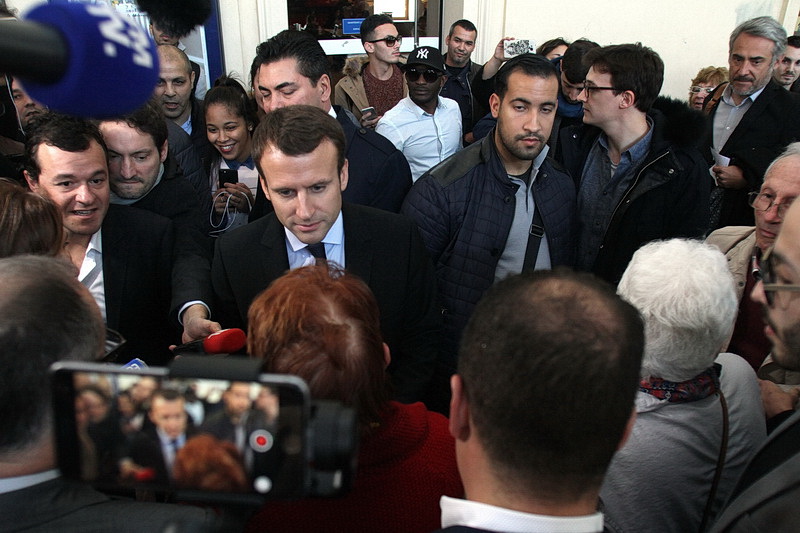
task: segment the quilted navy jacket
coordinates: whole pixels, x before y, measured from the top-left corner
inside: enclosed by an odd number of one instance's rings
[[[496,266],[505,246],[515,212],[515,194],[518,186],[509,179],[495,148],[493,133],[460,151],[430,170],[415,183],[405,200],[401,212],[416,221],[436,269],[439,304],[442,310],[444,325],[441,354],[446,363],[455,368],[457,349],[461,333],[475,306],[486,290],[493,284]],[[533,185],[534,202],[542,215],[553,267],[574,263],[576,194],[573,179],[554,161],[548,157],[541,166]]]

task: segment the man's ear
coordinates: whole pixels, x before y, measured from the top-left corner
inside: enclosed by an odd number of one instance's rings
[[[624,109],[625,108],[634,107],[636,102],[636,97],[632,90],[627,90],[623,91],[621,100],[620,107]]]
[[[38,180],[33,178],[27,170],[24,170],[23,173],[26,180],[31,191],[38,193],[39,191],[39,184]]]
[[[159,153],[161,163],[164,163],[168,154],[168,149],[169,149],[167,140],[165,140],[162,147],[160,148]]]
[[[499,108],[501,103],[501,99],[496,93],[492,93],[489,100],[491,113],[494,118],[497,118],[499,113]]]
[[[320,93],[320,102],[330,102],[331,98],[331,82],[330,78],[327,74],[323,74],[320,78],[317,83],[317,89]]]
[[[389,346],[384,342],[383,345],[385,368],[386,368],[390,365],[391,361],[391,354]]]
[[[268,186],[265,177],[259,174],[259,184],[267,199],[271,202],[271,199]]]
[[[466,441],[469,437],[471,432],[470,421],[470,414],[468,402],[465,394],[462,377],[455,373],[450,380],[452,394],[450,404],[449,430],[452,436],[457,440]]]

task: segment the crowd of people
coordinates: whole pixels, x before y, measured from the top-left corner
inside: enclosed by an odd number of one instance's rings
[[[349,59],[337,84],[322,46],[309,33],[286,29],[257,46],[247,86],[225,75],[198,98],[196,67],[154,21],[161,71],[151,101],[128,115],[98,121],[58,114],[29,98],[18,80],[10,78],[25,166],[0,178],[0,336],[3,342],[0,432],[0,515],[26,505],[31,509],[6,520],[11,530],[80,530],[220,527],[210,510],[119,501],[58,476],[46,369],[54,360],[142,360],[155,367],[174,359],[170,347],[237,326],[248,331],[245,355],[262,360],[262,371],[298,375],[307,382],[313,398],[339,401],[357,412],[360,448],[352,491],[339,499],[309,498],[265,504],[246,520],[246,531],[417,531],[576,532],[793,530],[795,498],[800,492],[800,418],[795,413],[800,387],[800,207],[790,205],[800,192],[800,41],[769,16],[747,20],[731,31],[728,67],[705,66],[690,83],[687,101],[660,96],[665,63],[644,43],[601,45],[588,39],[550,39],[533,52],[508,57],[505,37],[484,65],[472,62],[478,29],[467,19],[451,24],[443,52],[423,45],[402,58],[398,28],[388,15],[369,15],[359,34],[367,55]],[[124,388],[95,377],[76,386],[75,407],[82,476],[89,480],[173,482],[176,486],[252,492],[253,432],[274,431],[280,398],[267,388],[230,381],[213,407],[192,380],[175,389],[145,376]],[[33,509],[53,499],[45,513]]]

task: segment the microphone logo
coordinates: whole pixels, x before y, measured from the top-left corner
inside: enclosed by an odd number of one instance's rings
[[[99,23],[98,28],[101,34],[107,41],[103,43],[103,50],[107,57],[117,57],[118,53],[115,43],[132,51],[132,61],[137,65],[147,68],[152,68],[154,64],[153,55],[150,51],[151,47],[150,41],[144,30],[128,19],[122,17],[107,3],[87,5],[86,9],[89,14],[105,20]]]

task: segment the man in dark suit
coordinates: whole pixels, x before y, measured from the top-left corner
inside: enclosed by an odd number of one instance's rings
[[[603,515],[597,511],[599,490],[614,452],[623,445],[632,428],[635,415],[633,409],[643,351],[644,327],[637,311],[617,296],[609,286],[590,275],[566,270],[528,272],[509,277],[491,287],[478,304],[464,332],[458,364],[458,373],[451,378],[450,430],[456,441],[456,458],[468,500],[441,497],[443,531],[510,531],[542,532],[547,531],[603,532]]]
[[[150,400],[148,416],[152,424],[137,434],[131,443],[129,456],[121,462],[120,470],[122,476],[137,474],[139,480],[163,485],[173,478],[173,471],[177,452],[182,448],[193,432],[188,424],[189,418],[185,408],[185,399],[178,391],[170,389],[159,389],[154,392]]]
[[[203,215],[195,190],[183,175],[169,149],[167,126],[159,106],[152,100],[126,116],[100,122],[99,127],[108,149],[109,172],[112,204],[132,206],[158,214],[172,220],[175,228],[175,259],[172,271],[172,285],[173,289],[171,313],[184,327],[184,337],[187,341],[203,334],[207,325],[214,331],[220,330],[218,324],[208,324],[206,320],[209,314],[208,306],[212,299],[210,277],[211,243],[208,234],[210,230],[207,213]]]
[[[434,303],[435,293],[433,268],[415,225],[407,218],[380,210],[342,203],[342,193],[348,186],[348,163],[345,157],[345,137],[338,122],[319,108],[305,105],[280,108],[267,114],[254,135],[254,158],[261,177],[261,186],[274,208],[274,212],[218,240],[212,267],[212,281],[216,298],[212,309],[223,327],[243,327],[247,320],[247,310],[254,297],[288,269],[306,265],[323,256],[362,278],[372,290],[380,306],[382,333],[394,356],[388,370],[394,384],[396,397],[404,401],[418,401],[425,391],[435,364],[439,319]]]
[[[773,71],[786,46],[787,37],[784,28],[771,17],[763,16],[743,22],[731,34],[729,52],[730,82],[717,98],[715,94],[706,102],[706,111],[712,118],[713,125],[711,135],[706,139],[705,146],[709,147],[708,158],[714,178],[712,185],[710,230],[727,226],[754,226],[753,211],[747,203],[747,193],[760,190],[767,167],[789,143],[800,140],[800,98],[772,81]]]
[[[399,213],[404,197],[412,185],[410,168],[403,154],[386,139],[372,130],[363,128],[356,124],[355,117],[341,107],[331,105],[332,91],[327,58],[319,42],[309,33],[289,30],[285,30],[258,46],[251,70],[251,76],[257,101],[265,113],[286,106],[300,104],[316,106],[336,118],[344,130],[347,148],[346,155],[349,162],[349,185],[342,195],[345,202],[369,206]],[[256,213],[250,217],[251,221],[264,213],[265,205],[263,194],[259,191],[256,200]]]
[[[60,211],[67,236],[65,250],[78,272],[78,278],[88,289],[97,302],[108,327],[119,331],[128,342],[122,350],[128,355],[141,357],[150,364],[163,364],[170,358],[169,345],[177,343],[180,337],[177,325],[169,320],[174,232],[172,221],[156,214],[126,206],[109,206],[110,193],[106,146],[97,126],[84,120],[48,112],[38,119],[26,142],[26,178],[31,190],[52,200]]]
[[[768,531],[794,531],[798,528],[797,503],[800,498],[800,412],[795,411],[774,430],[746,468],[711,532]],[[796,202],[788,211],[772,250],[763,255],[759,264],[760,278],[753,291],[752,299],[764,306],[767,338],[772,342],[772,357],[779,366],[791,370],[800,370],[800,267],[800,206]],[[763,396],[766,404],[769,397]]]
[[[20,256],[0,260],[0,343],[5,347],[0,352],[0,365],[5,375],[15,377],[4,381],[0,391],[0,428],[0,513],[3,531],[49,532],[53,531],[116,532],[163,531],[175,526],[180,531],[197,531],[211,515],[195,507],[114,500],[88,486],[61,479],[57,469],[51,424],[53,416],[48,367],[58,360],[86,361],[102,357],[105,331],[99,311],[87,289],[80,284],[64,262],[46,257]]]

